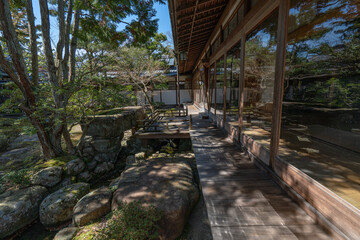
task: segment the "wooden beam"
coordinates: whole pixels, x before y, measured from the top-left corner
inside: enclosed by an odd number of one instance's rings
[[[203,23],[196,25],[196,28],[195,29],[197,30],[205,27],[209,25],[210,26],[214,28],[214,23],[218,21],[217,19],[212,19],[214,20],[206,21]],[[189,27],[185,27],[187,28],[181,26],[179,29],[179,32],[184,32],[184,31],[188,32],[189,31]]]
[[[193,4],[188,4],[184,5],[180,6],[182,7],[177,8],[178,13],[179,12],[188,10],[193,8],[196,6]],[[198,5],[200,6],[211,2],[211,0],[207,0],[203,1],[199,1]]]
[[[226,111],[227,107],[226,103],[227,87],[227,52],[225,52],[224,57],[224,89],[223,100],[224,104],[223,111],[223,126],[225,129],[226,117]]]
[[[192,33],[197,33],[201,32],[199,33],[205,32],[209,32],[211,33],[213,28],[215,27],[213,26],[207,26],[209,27],[196,28],[198,29],[194,28],[194,32]],[[180,34],[179,38],[186,36],[188,36],[191,34],[187,31],[183,30],[178,34]]]
[[[184,130],[182,131],[171,131],[155,132],[137,133],[135,135],[136,138],[141,139],[186,139],[190,138],[190,134],[188,130]]]
[[[281,120],[282,106],[283,90],[285,74],[286,56],[287,35],[288,31],[288,21],[290,4],[290,0],[280,0],[279,11],[277,35],[277,48],[276,55],[275,76],[272,117],[271,137],[270,152],[270,160],[269,165],[271,169],[274,169],[275,164],[275,160],[278,153],[279,144],[281,129]]]
[[[218,20],[220,13],[215,13],[217,14],[214,14],[206,16],[200,17],[198,15],[195,21],[195,23],[203,21],[208,21],[208,19],[213,19]],[[180,23],[179,25],[184,26],[188,25],[192,23],[192,21],[188,20],[190,21],[185,21]]]
[[[213,6],[210,7],[202,10],[196,13],[196,15],[202,14],[205,13],[216,10],[220,8],[224,8],[226,4],[222,3],[223,4],[220,4]],[[193,14],[186,14],[178,16],[177,21],[182,21],[180,20],[186,19],[193,16]]]
[[[211,34],[211,30],[206,30],[208,31],[198,31],[198,33],[197,34],[193,34],[193,39],[195,39],[199,37],[204,36],[204,35],[207,36]],[[186,35],[182,35],[184,36],[179,37],[179,41],[181,38],[181,41],[184,41],[189,39],[190,37],[190,35],[188,34]]]
[[[207,38],[202,38],[204,39],[200,39],[198,40],[193,42],[193,44],[202,43],[204,45],[206,41]],[[188,43],[184,42],[182,43],[181,44],[180,42],[179,47],[189,46]]]

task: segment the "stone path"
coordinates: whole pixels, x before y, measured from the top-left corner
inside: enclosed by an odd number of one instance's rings
[[[269,175],[257,168],[244,153],[227,138],[223,131],[219,130],[208,121],[201,119],[194,107],[190,107],[190,112],[193,116],[193,130],[190,132],[194,150],[203,193],[212,232],[213,239],[262,239],[315,239],[319,240],[331,239],[330,235],[317,225],[314,220],[310,217],[275,184]]]

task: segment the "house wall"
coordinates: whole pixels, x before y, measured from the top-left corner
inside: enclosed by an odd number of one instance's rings
[[[359,106],[360,74],[353,70],[345,74],[339,67],[347,64],[347,69],[353,69],[355,65],[346,63],[345,57],[350,58],[356,56],[353,63],[360,60],[349,45],[359,47],[360,43],[356,42],[358,30],[345,32],[347,37],[341,38],[339,29],[347,29],[348,24],[358,21],[359,11],[358,2],[339,1],[335,4],[330,1],[265,0],[263,1],[232,1],[226,9],[199,58],[193,79],[196,83],[209,81],[207,92],[208,100],[203,98],[200,90],[194,91],[194,101],[198,103],[210,102],[212,107],[209,112],[218,125],[228,131],[231,136],[246,146],[251,154],[258,159],[286,184],[293,189],[322,216],[324,225],[330,226],[336,236],[340,238],[346,236],[350,239],[357,239],[360,234],[360,213],[356,196],[360,196],[356,183],[346,174],[336,178],[337,173],[334,164],[359,180],[359,172],[356,167],[360,161],[359,155],[355,153],[360,147],[360,143],[356,140],[360,131],[358,127],[360,123]],[[346,190],[353,191],[354,201],[335,187],[333,188],[325,181],[315,180],[310,172],[303,169],[298,163],[316,164],[318,170],[324,172],[328,169],[327,178],[347,184]],[[223,66],[217,66],[219,58],[226,58],[235,46],[239,51],[237,55],[239,68],[235,71],[224,71],[223,86],[214,87],[219,74],[214,74],[214,69],[227,69],[231,62],[225,61]],[[234,73],[238,74],[239,104],[232,105],[238,108],[231,118],[228,109],[233,106],[223,102],[230,95],[227,82]],[[255,32],[260,29],[257,35],[260,39],[270,40],[265,44],[256,46]],[[301,48],[295,62],[291,56],[297,56],[294,51],[297,47]],[[317,31],[330,26],[337,26],[322,33]],[[273,52],[257,56],[253,56],[267,49]],[[199,72],[208,71],[208,79],[204,79]],[[274,18],[263,29],[262,26],[269,18]],[[327,146],[324,150],[316,148],[316,144]],[[318,35],[306,40],[306,37],[314,33]],[[236,128],[228,123],[238,121]],[[333,165],[327,163],[329,159],[334,159]],[[252,47],[259,47],[254,51],[248,51]],[[208,66],[201,64],[205,58]],[[345,139],[341,144],[335,139]],[[301,49],[302,45],[311,50]],[[327,56],[319,53],[327,51]],[[342,101],[350,97],[350,102]],[[256,128],[258,136],[253,135]],[[257,65],[251,64],[251,58]],[[266,62],[262,66],[258,62]],[[329,39],[335,39],[333,44]],[[341,42],[343,38],[349,41]],[[318,43],[319,49],[314,48]],[[305,60],[300,58],[307,55]],[[340,9],[347,9],[346,13]],[[297,164],[294,159],[299,159]]]

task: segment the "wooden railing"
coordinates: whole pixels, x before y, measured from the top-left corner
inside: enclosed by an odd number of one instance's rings
[[[146,119],[142,120],[138,120],[138,124],[140,132],[152,132],[171,131],[175,131],[179,132],[181,130],[192,130],[192,118],[191,114],[188,119],[188,110],[187,106],[184,108],[179,108],[157,109],[148,115]],[[172,117],[175,119],[163,119],[166,118]]]

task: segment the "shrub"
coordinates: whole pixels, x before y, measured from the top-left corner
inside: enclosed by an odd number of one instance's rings
[[[157,239],[159,234],[159,228],[158,223],[161,218],[161,212],[153,206],[143,206],[138,202],[133,202],[129,203],[122,203],[120,207],[117,210],[113,211],[111,218],[108,220],[107,225],[103,232],[106,237],[103,239],[113,240],[117,239],[132,240],[153,239]]]
[[[32,171],[28,169],[20,169],[22,170],[18,170],[12,171],[8,173],[2,177],[2,181],[12,185],[26,185],[30,184],[30,175]]]

